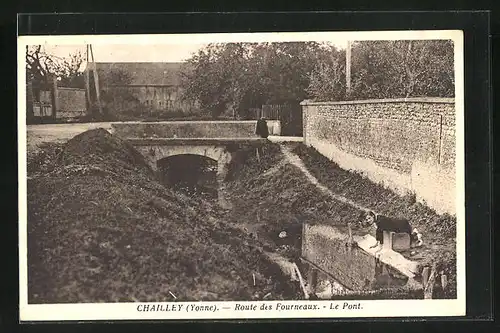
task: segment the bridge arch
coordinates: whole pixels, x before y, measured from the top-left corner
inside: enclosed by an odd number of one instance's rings
[[[197,155],[207,157],[216,161],[223,165],[219,166],[222,168],[228,164],[231,159],[231,155],[224,146],[217,146],[187,145],[150,145],[148,146],[136,146],[136,149],[143,155],[150,166],[155,170],[157,170],[157,162],[165,158],[177,155]]]
[[[163,185],[170,187],[195,190],[204,195],[208,195],[212,198],[217,192],[219,185],[217,177],[218,162],[212,158],[207,156],[203,156],[199,154],[176,154],[157,160],[158,177]]]
[[[146,145],[134,147],[143,155],[150,166],[154,171],[158,171],[158,162],[165,159],[173,156],[186,155],[196,155],[205,157],[217,161],[217,170],[216,175],[218,186],[218,195],[220,204],[225,207],[229,207],[229,205],[223,197],[225,181],[228,171],[228,167],[231,160],[232,156],[225,146],[207,145]]]

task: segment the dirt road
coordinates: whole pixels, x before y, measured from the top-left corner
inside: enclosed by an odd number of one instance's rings
[[[91,129],[102,128],[110,131],[112,122],[101,122],[99,123],[86,123],[64,124],[51,124],[29,125],[27,127],[27,149],[30,153],[37,151],[40,146],[44,143],[63,143],[77,135]],[[273,142],[292,142],[290,141],[298,142],[302,141],[302,137],[288,137],[270,136],[269,140]]]
[[[100,123],[88,123],[66,124],[51,124],[29,125],[27,127],[27,150],[30,152],[34,152],[44,143],[61,143],[65,142],[73,137],[90,129],[103,128],[107,130],[111,129],[111,122],[102,122]]]

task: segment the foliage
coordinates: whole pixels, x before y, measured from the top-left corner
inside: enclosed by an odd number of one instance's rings
[[[101,98],[103,106],[103,111],[107,119],[112,120],[125,120],[121,118],[139,113],[143,113],[143,106],[138,99],[130,90],[125,87],[114,87],[110,90],[109,87],[115,85],[126,85],[132,83],[132,77],[130,73],[119,69],[113,69],[109,71],[103,71],[102,69],[98,69],[98,74],[101,91]],[[92,75],[90,80],[93,80]]]
[[[309,82],[309,76],[315,67],[317,60],[326,50],[323,45],[313,42],[290,42],[288,43],[238,43],[210,44],[191,57],[184,69],[182,75],[182,85],[184,92],[184,98],[199,101],[200,107],[211,110],[213,117],[217,117],[228,110],[234,110],[234,114],[244,118],[248,117],[249,109],[267,103],[299,102],[309,96],[307,89]]]
[[[36,84],[45,84],[50,83],[53,77],[57,78],[61,86],[79,88],[84,88],[84,77],[80,69],[83,63],[83,55],[79,52],[70,54],[68,58],[63,58],[48,54],[42,47],[42,45],[26,46],[26,72],[27,80],[31,81]]]
[[[409,41],[399,40],[397,41],[366,41],[352,43],[351,92],[346,94],[346,52],[328,43],[302,42],[270,43],[238,43],[210,44],[191,57],[182,73],[182,85],[184,89],[184,98],[199,101],[201,108],[210,110],[215,118],[225,112],[244,118],[248,117],[250,108],[260,107],[264,104],[279,104],[289,102],[298,102],[310,98],[317,100],[339,100],[381,98],[392,98],[426,96],[431,97],[454,97],[453,42],[446,40]]]
[[[310,75],[310,82],[307,91],[313,96],[315,100],[321,101],[330,100],[343,100],[346,98],[345,65],[345,50],[338,50],[332,47],[315,65],[314,69]]]
[[[453,43],[447,40],[425,41],[398,41],[367,41],[354,43],[352,47],[352,93],[350,97],[356,99],[414,97],[424,96],[429,97],[454,97]]]
[[[365,41],[352,43],[351,89],[350,94],[346,95],[345,72],[345,52],[332,52],[330,59],[322,60],[312,74],[309,90],[316,100],[349,100],[412,97],[454,97],[453,43],[447,40],[426,41],[422,40],[412,41],[396,40],[398,41]]]

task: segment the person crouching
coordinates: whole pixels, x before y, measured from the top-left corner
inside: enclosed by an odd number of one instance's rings
[[[374,213],[372,210],[365,213],[361,213],[360,218],[361,227],[376,227],[375,233],[376,243],[369,248],[374,248],[383,244],[383,235],[384,231],[388,232],[403,233],[407,233],[410,237],[411,243],[415,248],[423,245],[422,236],[417,229],[412,227],[407,219],[390,217]]]
[[[255,134],[259,135],[262,138],[267,138],[269,135],[269,131],[266,119],[263,117],[261,117],[257,122],[256,127]]]

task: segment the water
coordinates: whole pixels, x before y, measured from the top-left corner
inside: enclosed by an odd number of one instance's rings
[[[319,272],[316,285],[321,289],[327,289],[333,286],[331,293],[333,295],[343,294],[347,292],[355,292],[359,293],[390,289],[398,290],[405,286],[408,282],[409,278],[390,266],[379,261],[372,255],[358,247],[346,246],[348,236],[332,228],[328,228],[329,233],[327,234],[306,227],[304,231],[302,249],[302,257],[305,259],[306,263],[310,263],[317,268]],[[308,264],[304,264],[304,268],[310,268]],[[308,269],[307,275],[311,274],[312,270]]]
[[[389,266],[379,261],[372,255],[357,247],[346,246],[347,235],[337,229],[318,226],[308,230],[307,226],[302,230],[302,223],[292,223],[285,225],[270,223],[269,216],[256,214],[255,221],[248,221],[247,226],[248,232],[273,247],[273,251],[277,251],[285,245],[289,248],[283,255],[295,261],[300,255],[318,268],[319,274],[309,281],[313,284],[308,286],[310,292],[320,298],[329,299],[348,293],[364,293],[368,294],[378,290],[399,289],[407,284],[408,278]],[[165,185],[190,196],[203,198],[207,200],[218,200],[222,191],[218,186],[215,161],[205,160],[191,156],[169,157],[159,165],[160,172]],[[307,280],[312,272],[308,264],[300,264],[300,269]],[[288,233],[285,239],[278,238],[279,233],[284,230]]]

